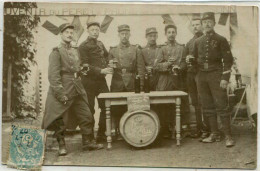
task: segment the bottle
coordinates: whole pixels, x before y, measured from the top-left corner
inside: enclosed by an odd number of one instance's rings
[[[135,78],[135,85],[134,83],[135,87],[135,93],[140,93],[140,76],[137,74]]]
[[[144,91],[145,93],[149,93],[150,91],[150,85],[149,76],[146,72],[144,79]]]

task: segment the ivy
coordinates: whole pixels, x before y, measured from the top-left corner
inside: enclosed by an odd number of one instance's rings
[[[8,68],[9,64],[12,64],[12,83],[11,87],[12,91],[11,97],[12,101],[11,108],[13,114],[17,117],[24,117],[23,113],[27,110],[27,113],[35,113],[35,107],[28,103],[24,98],[24,84],[28,83],[28,79],[30,75],[30,64],[36,65],[35,56],[36,51],[35,47],[34,36],[33,37],[34,32],[37,32],[36,27],[40,21],[40,17],[35,15],[4,15],[4,35],[3,58],[3,88],[6,89],[7,87],[7,76]],[[37,4],[30,2],[5,2],[4,8],[23,8],[21,9],[37,8]],[[32,117],[30,114],[26,116]]]

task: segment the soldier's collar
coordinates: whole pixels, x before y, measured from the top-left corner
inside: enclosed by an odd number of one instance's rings
[[[175,46],[176,44],[176,40],[173,42],[168,41],[167,40],[166,45],[172,46]]]
[[[203,35],[203,32],[199,32],[201,31],[198,32],[193,36],[198,37],[199,37]]]
[[[208,36],[212,36],[216,33],[215,32],[214,30],[209,31],[211,32],[206,32],[205,36],[206,35]]]
[[[124,44],[120,42],[119,46],[122,47],[129,47],[130,45],[130,43],[129,42],[125,44]]]
[[[157,46],[156,42],[155,44],[151,44],[147,43],[146,47],[156,48]]]
[[[94,38],[90,36],[88,36],[87,41],[87,42],[92,41],[97,42],[97,39]]]
[[[63,47],[68,49],[72,47],[71,43],[69,43],[61,42],[59,47]]]

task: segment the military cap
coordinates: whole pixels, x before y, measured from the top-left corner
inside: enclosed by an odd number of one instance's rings
[[[155,27],[149,27],[151,28],[147,28],[146,31],[146,35],[150,34],[151,33],[158,33]]]
[[[87,28],[89,28],[89,27],[94,25],[99,27],[100,29],[100,24],[98,22],[92,21],[94,22],[88,22],[87,24]]]
[[[59,32],[61,33],[68,28],[74,29],[74,26],[72,24],[68,23],[65,23],[59,26]]]
[[[173,24],[169,24],[165,26],[165,34],[166,32],[169,28],[174,28],[176,31],[177,33],[177,27]]]
[[[203,12],[202,19],[203,20],[210,19],[214,21],[215,21],[215,16],[213,12],[205,12],[204,14]]]
[[[123,25],[118,26],[118,32],[125,31],[123,30],[130,31],[130,29],[129,25],[125,24]]]
[[[195,13],[193,14],[192,15],[192,21],[197,20],[201,20],[201,17],[199,13]]]

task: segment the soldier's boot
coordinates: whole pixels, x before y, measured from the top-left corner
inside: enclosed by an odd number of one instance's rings
[[[96,140],[98,142],[105,142],[106,140],[105,128],[104,130],[101,126],[101,129],[100,127],[97,133]]]
[[[195,132],[191,132],[190,137],[193,138],[197,138],[201,137],[203,133],[203,129],[202,116],[200,107],[196,106],[195,105],[195,110],[196,122],[197,126],[195,127],[197,127]],[[206,138],[205,136],[204,138]]]
[[[116,131],[116,139],[117,141],[121,141],[124,140],[119,130],[119,128],[117,128]]]
[[[97,133],[96,140],[98,142],[105,142],[107,137],[106,136],[105,132],[106,130],[106,120],[105,116],[106,116],[105,112],[105,108],[101,108],[100,116],[99,121],[99,128]]]
[[[65,143],[65,139],[63,138],[57,138],[58,143],[59,147],[59,148],[58,152],[59,156],[63,156],[67,155],[67,151]]]
[[[200,142],[201,141],[206,138],[210,135],[210,131],[208,130],[210,130],[209,121],[208,117],[204,115],[203,116],[202,129],[202,133],[200,138]]]
[[[84,151],[88,151],[95,150],[103,149],[104,148],[103,144],[97,144],[95,140],[93,135],[90,135],[82,134],[82,146]]]
[[[204,143],[212,143],[216,141],[220,141],[220,135],[218,131],[217,120],[217,119],[216,115],[212,115],[214,116],[211,116],[207,119],[209,119],[210,131],[211,131],[210,135],[206,138],[205,138],[201,141]]]
[[[55,120],[53,124],[55,129],[55,132],[53,136],[57,138],[57,140],[59,148],[58,152],[59,156],[63,156],[67,154],[67,151],[65,143],[65,129],[66,129],[62,118],[58,118],[60,119]]]
[[[223,127],[223,131],[225,135],[226,147],[231,147],[235,145],[235,142],[231,135],[230,119],[230,116],[221,116],[221,118],[220,116]]]

